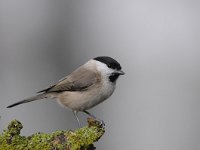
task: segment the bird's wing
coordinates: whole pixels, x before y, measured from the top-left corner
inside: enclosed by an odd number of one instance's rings
[[[99,81],[99,77],[98,76],[94,71],[88,70],[84,68],[78,68],[68,76],[58,81],[59,82],[55,84],[50,86],[50,87],[38,92],[38,93],[45,92],[45,93],[54,92],[72,91],[82,91],[86,90],[86,89],[94,84]]]

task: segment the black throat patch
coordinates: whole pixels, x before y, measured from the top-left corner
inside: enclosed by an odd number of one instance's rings
[[[109,76],[109,80],[112,82],[114,82],[118,79],[119,75],[120,74],[113,73],[113,74]]]

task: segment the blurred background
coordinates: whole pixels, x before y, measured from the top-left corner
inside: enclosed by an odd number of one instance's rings
[[[99,1],[89,0],[14,0],[0,0],[0,114],[0,133],[5,128],[8,122],[16,118],[24,124],[22,135],[29,135],[35,132],[50,132],[61,129],[77,129],[77,123],[71,111],[60,107],[54,100],[44,100],[26,104],[6,110],[6,106],[24,98],[34,95],[38,91],[57,81],[91,58],[103,55],[111,56],[120,62],[126,74],[118,80],[116,91],[110,99],[89,111],[106,122],[106,133],[96,145],[97,149],[106,150],[106,149],[115,150],[128,149],[143,150],[200,150],[200,144],[200,57],[200,1],[190,0],[164,0],[160,1],[152,0],[103,0]],[[79,115],[84,125],[87,117],[83,114]]]

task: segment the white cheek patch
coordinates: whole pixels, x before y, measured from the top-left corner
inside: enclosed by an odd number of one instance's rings
[[[96,62],[96,66],[98,71],[102,73],[103,76],[109,76],[113,73],[113,69],[107,67],[107,65],[101,62],[97,61]]]

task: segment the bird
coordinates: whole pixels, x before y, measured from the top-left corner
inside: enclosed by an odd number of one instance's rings
[[[78,116],[78,112],[83,112],[95,119],[98,119],[94,115],[89,112],[88,109],[92,108],[97,105],[101,103],[110,97],[113,93],[116,87],[116,82],[120,75],[124,75],[125,74],[122,70],[120,63],[113,58],[108,56],[98,56],[88,61],[84,64],[73,71],[73,72],[47,88],[44,89],[37,92],[37,95],[33,96],[17,102],[6,107],[9,108],[22,104],[38,100],[45,99],[55,99],[60,105],[71,109],[78,123],[79,128],[81,125]]]

